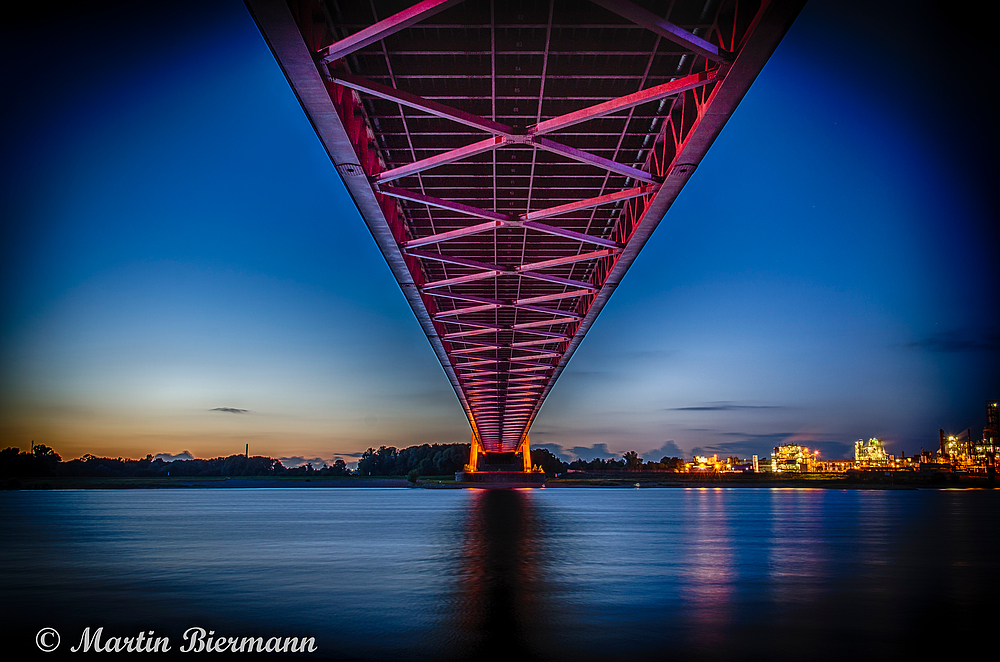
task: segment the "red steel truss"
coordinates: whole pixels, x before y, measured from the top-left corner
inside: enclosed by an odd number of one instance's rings
[[[413,0],[246,0],[250,10],[359,209],[446,371],[473,428],[473,447],[488,453],[520,451],[542,403],[600,311],[794,20],[805,0],[591,0],[587,1]]]

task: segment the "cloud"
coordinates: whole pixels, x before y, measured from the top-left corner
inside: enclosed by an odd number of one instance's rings
[[[950,331],[940,332],[929,336],[922,340],[911,342],[904,345],[907,349],[920,349],[935,352],[944,352],[948,353],[963,352],[996,351],[1000,348],[1000,333],[992,332],[976,332],[966,329],[959,329]]]
[[[618,454],[609,451],[606,443],[596,443],[589,447],[577,446],[570,449],[567,452],[574,455],[579,459],[588,460],[599,459],[606,459],[617,458]]]
[[[742,404],[725,401],[721,401],[695,406],[678,407],[672,408],[667,408],[667,411],[731,411],[744,410],[767,409],[779,409],[784,407],[774,405],[752,405]]]
[[[160,453],[155,455],[153,459],[160,459],[166,462],[170,462],[176,460],[190,460],[195,458],[189,451],[185,450],[175,456],[168,453]]]
[[[693,448],[691,452],[694,455],[708,456],[716,454],[723,457],[736,456],[743,458],[756,454],[762,457],[768,457],[776,446],[786,443],[799,443],[809,446],[814,438],[805,439],[801,434],[789,432],[766,433],[724,432],[720,436],[737,439],[734,441],[710,444]]]
[[[307,458],[300,456],[295,456],[291,457],[284,457],[276,458],[287,468],[292,468],[312,463],[314,468],[319,469],[325,464],[333,464],[321,458]]]
[[[217,411],[238,414],[248,413],[248,409],[243,409],[230,407],[219,407],[209,410],[212,411]]]
[[[727,437],[735,437],[757,443],[768,443],[772,445],[776,445],[782,443],[797,443],[813,439],[813,437],[806,436],[801,433],[787,432],[765,433],[731,432],[722,432],[721,435]]]
[[[657,462],[664,457],[685,457],[685,453],[679,448],[674,440],[668,440],[659,448],[653,449],[640,455],[646,461]]]
[[[546,449],[561,460],[565,461],[566,459],[564,456],[567,452],[561,445],[552,443],[548,443],[544,444],[531,444],[532,450],[537,449]]]

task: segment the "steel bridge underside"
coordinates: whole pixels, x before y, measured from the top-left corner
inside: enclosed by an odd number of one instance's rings
[[[472,471],[480,454],[498,458],[520,452],[529,470],[528,431],[548,393],[653,230],[657,226],[792,23],[805,0],[596,0],[528,2],[497,0],[246,0],[248,7],[362,215],[447,374],[472,426]]]

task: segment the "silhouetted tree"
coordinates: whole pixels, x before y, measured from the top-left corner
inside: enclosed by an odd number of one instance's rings
[[[469,444],[425,444],[418,446],[413,446],[398,450],[393,447],[380,447],[377,451],[371,447],[363,453],[358,466],[358,475],[373,476],[407,475],[411,470],[417,469],[420,475],[448,475],[460,470],[468,460]]]
[[[672,457],[665,457],[661,458],[659,463],[663,469],[663,470],[676,472],[682,470],[684,466],[684,461],[682,458]]]
[[[9,447],[0,452],[0,475],[14,477],[54,476],[59,474],[61,459],[55,451],[46,445],[38,444],[32,444],[32,452],[21,452],[18,448]]]
[[[549,450],[545,448],[537,448],[530,451],[532,464],[541,467],[544,472],[548,475],[553,475],[565,472],[568,465],[561,460]]]
[[[580,459],[576,460],[569,464],[568,468],[580,471],[619,471],[625,469],[625,460],[605,459],[597,458],[589,461]]]
[[[347,468],[346,463],[343,459],[337,457],[332,466],[327,466],[321,469],[319,473],[324,476],[345,476],[350,474],[350,470]]]

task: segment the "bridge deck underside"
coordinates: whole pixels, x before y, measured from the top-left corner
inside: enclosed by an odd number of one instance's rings
[[[624,273],[742,97],[798,11],[798,3],[722,0],[644,2],[641,7],[617,0],[528,2],[478,0],[423,2],[292,0],[283,13],[262,0],[247,2],[349,188],[434,347],[485,451],[511,452],[523,441],[549,390]],[[303,45],[318,73],[336,118],[325,108],[311,76],[301,74]],[[278,24],[292,17],[300,43]],[[346,136],[354,154],[343,149]]]

